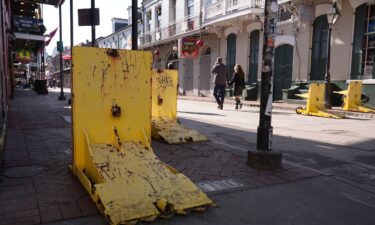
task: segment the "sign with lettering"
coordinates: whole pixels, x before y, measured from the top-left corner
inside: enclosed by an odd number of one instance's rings
[[[40,30],[40,25],[44,24],[43,23],[43,20],[39,19],[34,19],[34,18],[19,16],[14,16],[14,25],[16,29],[17,30],[21,31],[23,30],[35,32],[39,32]]]
[[[180,39],[179,40],[179,57],[182,58],[194,58],[198,57],[199,53],[199,48],[196,43],[198,39],[194,38],[182,38]]]

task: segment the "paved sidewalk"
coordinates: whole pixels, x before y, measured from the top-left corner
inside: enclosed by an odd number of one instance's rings
[[[70,109],[66,102],[57,101],[58,93],[52,93],[42,96],[27,90],[18,90],[14,101],[11,106],[9,114],[7,139],[0,179],[0,225],[37,224],[57,221],[61,224],[71,224],[62,222],[72,218],[97,218],[98,211],[83,188],[68,168],[72,161],[70,124],[64,120],[62,116],[70,116]],[[316,172],[295,167],[285,164],[282,170],[271,172],[262,172],[249,168],[246,164],[246,153],[237,151],[210,141],[201,143],[178,145],[169,145],[153,140],[153,148],[161,160],[173,166],[186,175],[202,187],[215,187],[210,181],[214,182],[231,179],[242,185],[228,191],[245,189],[250,190],[290,183],[314,177],[324,176]],[[209,195],[216,193],[207,189]],[[95,224],[89,222],[81,224]],[[213,207],[212,211],[218,210]]]
[[[330,110],[327,110],[327,111],[337,115],[349,118],[358,118],[375,119],[375,113],[367,113],[353,112],[345,111],[341,110],[341,107],[334,107]],[[301,107],[305,108],[306,107],[306,103],[300,104],[284,103],[281,101],[277,102],[273,102],[272,105],[273,109],[282,110],[293,111],[294,113],[297,107]],[[179,101],[180,100],[200,101],[211,102],[215,102],[214,98],[210,96],[209,97],[189,96],[178,96]],[[244,106],[255,107],[259,108],[260,106],[260,102],[258,101],[253,101],[241,100]],[[235,105],[234,99],[230,98],[226,98],[224,104],[231,108],[235,108],[231,105]]]

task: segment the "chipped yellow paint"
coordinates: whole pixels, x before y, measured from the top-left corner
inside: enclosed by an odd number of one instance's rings
[[[160,161],[154,153],[150,146],[151,138],[151,54],[147,52],[135,51],[101,49],[87,47],[73,47],[73,88],[72,92],[73,144],[74,148],[73,171],[88,192],[100,211],[111,224],[129,224],[141,221],[153,221],[156,217],[202,207],[212,204],[211,200],[185,176],[176,170]]]
[[[335,92],[335,93],[342,94],[343,96],[343,102],[342,109],[346,111],[353,111],[358,112],[371,113],[369,112],[375,113],[375,109],[372,109],[364,106],[361,100],[362,90],[362,81],[358,80],[351,80],[349,84],[347,90]]]
[[[325,109],[324,104],[324,100],[325,84],[322,84],[312,83],[307,94],[296,94],[296,95],[301,97],[307,99],[307,103],[306,108],[302,108],[300,107],[295,110],[299,114],[315,116],[322,117],[339,119],[340,117],[331,113],[326,112]]]
[[[177,119],[177,94],[178,72],[175,70],[154,70],[152,78],[152,135],[154,138],[163,140],[170,144],[176,144],[190,142],[206,141],[208,139],[197,131],[195,131],[180,124]]]

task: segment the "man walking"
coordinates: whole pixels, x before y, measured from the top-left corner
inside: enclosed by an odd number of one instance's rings
[[[218,107],[217,108],[222,110],[224,101],[226,84],[227,84],[227,70],[226,66],[222,63],[222,58],[218,57],[216,62],[211,72],[215,74],[214,81],[214,92],[213,94],[215,98],[218,105]]]

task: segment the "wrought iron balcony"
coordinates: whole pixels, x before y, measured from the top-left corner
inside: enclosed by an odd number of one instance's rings
[[[205,21],[210,20],[217,17],[230,14],[239,11],[247,9],[256,8],[264,8],[264,0],[217,0],[212,2],[206,3],[204,11],[205,13],[205,18],[204,16]]]
[[[193,31],[200,29],[201,25],[201,20],[199,14],[195,14],[195,15],[188,16],[178,21],[174,21],[170,23],[166,26],[158,28],[154,30],[145,32],[139,36],[140,40],[140,45],[146,45],[151,43],[158,42],[171,38],[174,38],[185,33]]]
[[[207,23],[209,23],[221,16],[238,16],[237,12],[243,12],[248,9],[252,9],[257,8],[257,9],[264,8],[264,0],[214,0],[214,3],[209,0],[205,2],[202,8],[202,13],[195,14],[176,21],[170,23],[166,26],[163,26],[150,31],[147,31],[139,36],[140,42],[140,47],[146,47],[149,45],[163,41],[177,38],[189,32],[193,33],[193,32],[198,30]]]

